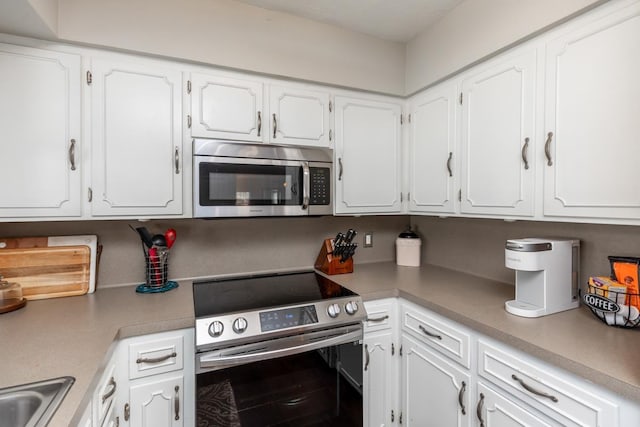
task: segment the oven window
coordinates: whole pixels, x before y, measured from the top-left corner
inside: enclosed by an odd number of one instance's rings
[[[313,351],[295,355],[242,365],[226,369],[197,375],[197,425],[208,426],[252,427],[257,426],[329,426],[362,427],[362,399],[361,392],[336,370],[332,363],[326,361],[326,352]]]
[[[286,166],[264,165],[219,163],[200,163],[199,171],[200,187],[200,205],[205,206],[264,205],[302,205],[302,168],[298,166]]]

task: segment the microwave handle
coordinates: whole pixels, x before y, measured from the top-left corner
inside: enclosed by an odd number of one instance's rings
[[[303,200],[302,209],[305,210],[309,207],[310,192],[310,171],[308,162],[303,162]]]

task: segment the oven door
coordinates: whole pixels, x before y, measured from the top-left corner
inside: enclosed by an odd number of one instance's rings
[[[207,352],[197,355],[196,366],[197,374],[197,425],[252,426],[362,426],[362,391],[345,377],[332,363],[327,363],[325,357],[327,353],[334,353],[337,346],[352,345],[359,348],[362,337],[362,325],[348,326],[238,346],[232,348]]]
[[[211,156],[194,156],[194,217],[232,217],[309,215],[309,165],[306,161],[217,157]]]

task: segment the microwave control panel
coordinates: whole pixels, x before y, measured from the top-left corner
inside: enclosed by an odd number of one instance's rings
[[[310,176],[310,205],[330,205],[330,175],[331,171],[330,168],[312,167],[309,168]]]

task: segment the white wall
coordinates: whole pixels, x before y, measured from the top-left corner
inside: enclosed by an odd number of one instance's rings
[[[58,38],[64,40],[145,52],[230,67],[394,94],[404,94],[404,44],[388,42],[314,21],[226,0],[59,0]]]
[[[603,2],[600,0],[466,0],[431,27],[409,42],[406,47],[406,94],[410,94],[512,43],[560,20],[590,5]]]

